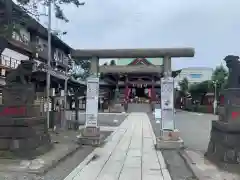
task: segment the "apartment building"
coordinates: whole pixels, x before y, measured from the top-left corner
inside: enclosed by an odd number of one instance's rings
[[[48,55],[47,44],[48,34],[47,29],[20,9],[19,7],[10,0],[0,0],[0,22],[12,22],[11,19],[15,19],[12,17],[25,17],[25,22],[21,22],[20,33],[13,32],[11,37],[0,37],[0,56],[1,54],[0,63],[0,74],[3,79],[5,75],[6,69],[11,68],[15,68],[19,65],[21,60],[26,60],[33,59],[38,65],[42,63],[47,63]],[[69,63],[71,60],[70,56],[71,48],[65,43],[56,36],[52,34],[52,54],[51,65],[53,69],[54,73],[52,73],[53,76],[56,75],[56,78],[63,77],[69,67]],[[0,83],[4,84],[3,80]]]
[[[189,84],[199,83],[207,80],[211,80],[214,69],[209,67],[189,67],[187,68],[183,68],[176,78],[175,79],[175,87],[178,87],[179,82],[186,78],[188,79]]]

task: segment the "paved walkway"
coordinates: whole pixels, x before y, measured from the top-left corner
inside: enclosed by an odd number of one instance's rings
[[[155,137],[151,126],[150,121],[146,113],[131,113],[126,119],[112,135],[108,140],[108,142],[102,148],[98,148],[67,176],[64,180],[84,180],[82,179],[91,180],[129,180],[133,179],[138,180],[171,180],[169,173],[167,169],[161,152],[154,149]],[[97,158],[91,161],[90,161],[93,155],[97,155]]]

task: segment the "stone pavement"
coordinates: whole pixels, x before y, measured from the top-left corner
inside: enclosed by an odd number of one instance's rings
[[[155,143],[155,136],[152,129],[149,118],[146,113],[131,113],[112,135],[108,138],[108,142],[102,148],[98,148],[90,155],[64,179],[67,180],[80,180],[84,179],[91,180],[128,180],[132,179],[141,180],[171,180],[170,174],[167,169],[161,151],[156,151],[154,147]]]

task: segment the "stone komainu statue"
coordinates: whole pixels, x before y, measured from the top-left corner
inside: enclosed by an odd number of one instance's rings
[[[229,55],[225,57],[224,60],[226,62],[226,66],[227,66],[229,70],[229,74],[227,84],[227,88],[240,88],[240,65],[239,56]]]
[[[6,85],[13,84],[24,84],[22,85],[29,83],[31,81],[31,77],[34,67],[34,62],[32,61],[26,60],[22,60],[20,65],[15,69],[11,70],[8,73],[6,77]]]

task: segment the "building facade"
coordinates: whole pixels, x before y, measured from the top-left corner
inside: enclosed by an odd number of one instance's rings
[[[103,75],[104,82],[110,82],[113,89],[116,89],[116,91],[119,91],[119,96],[120,100],[124,103],[132,102],[132,100],[136,97],[147,100],[143,102],[154,103],[159,100],[160,96],[161,77],[163,77],[163,62],[162,58],[123,58],[115,60],[117,65],[106,65],[100,66],[100,71]],[[176,77],[181,70],[176,71],[172,71],[172,77]]]
[[[36,70],[33,74],[33,79],[36,83],[36,100],[39,101],[46,97],[46,76],[48,56],[48,33],[47,29],[21,9],[11,0],[0,0],[0,24],[9,24],[9,22],[19,24],[18,32],[13,31],[12,34],[7,35],[0,35],[0,99],[2,87],[5,85],[5,78],[9,70],[17,68],[23,59],[26,61],[31,60],[35,62],[36,66]],[[71,78],[69,71],[73,63],[70,54],[73,49],[55,35],[52,33],[51,40],[51,46],[52,50],[51,55],[51,66],[49,70],[50,76],[50,93],[51,101],[54,102],[60,98],[62,103],[66,94],[64,90],[66,86],[69,95],[74,93],[83,94],[84,84]],[[23,22],[20,17],[25,17]]]
[[[204,81],[211,80],[213,72],[214,71],[213,68],[205,67],[189,67],[187,68],[183,68],[179,74],[175,77],[175,86],[177,89],[179,82],[180,82],[185,78],[187,78],[189,83],[190,84],[199,83]]]
[[[28,15],[23,11],[14,3],[10,0],[0,0],[0,11],[1,13],[0,22],[10,22],[19,24],[20,23],[21,25],[18,32],[13,31],[12,35],[5,37],[0,35],[0,76],[2,80],[4,78],[8,69],[14,69],[20,64],[21,60],[31,60],[35,61],[37,66],[41,64],[46,64],[48,59],[48,53],[47,44],[48,34],[47,29],[35,20]],[[69,56],[72,49],[55,35],[52,35],[52,52],[51,65],[55,75],[61,77],[65,76],[69,68],[69,63],[71,60]],[[15,17],[21,17],[24,16],[26,22],[19,22]],[[4,81],[0,81],[1,84],[4,85]]]

